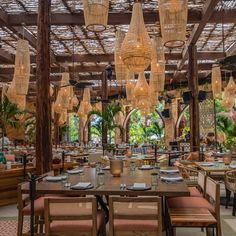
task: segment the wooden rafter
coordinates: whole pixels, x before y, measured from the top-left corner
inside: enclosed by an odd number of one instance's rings
[[[84,21],[83,12],[79,13],[67,14],[55,13],[51,15],[51,25],[75,25],[84,26]],[[7,14],[7,24],[13,26],[20,26],[23,21],[27,26],[33,26],[37,24],[37,14],[19,13],[21,14]],[[108,25],[120,25],[129,24],[131,19],[131,12],[123,13],[118,13],[110,12],[108,19]],[[197,10],[191,9],[188,15],[188,24],[198,24],[204,20],[204,16],[201,11]],[[236,20],[236,9],[231,10],[224,10],[223,15],[225,23],[234,23]],[[159,21],[159,17],[158,12],[144,12],[144,19],[146,24],[153,24],[153,22]],[[209,17],[207,23],[221,23],[222,12],[211,9],[213,13]],[[0,21],[0,26],[6,25],[6,21]],[[219,1],[215,0],[213,1]]]
[[[202,11],[202,18],[200,22],[194,26],[194,29],[193,29],[189,39],[185,46],[183,50],[182,59],[178,64],[177,66],[177,70],[180,71],[184,66],[185,61],[188,59],[188,49],[189,45],[195,45],[202,32],[210,18],[213,13],[215,8],[219,1],[220,0],[207,0],[204,5]],[[220,18],[221,20],[221,17]]]

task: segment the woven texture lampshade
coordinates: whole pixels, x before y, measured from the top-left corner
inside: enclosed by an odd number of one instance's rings
[[[18,108],[22,110],[24,110],[26,107],[26,96],[24,95],[18,95],[16,94],[15,81],[13,80],[10,85],[6,93],[6,95],[10,101],[12,103],[13,103],[17,104]]]
[[[102,111],[102,102],[97,102],[95,105],[95,110]]]
[[[220,67],[216,65],[213,65],[212,68],[212,78],[211,78],[213,97],[215,98],[219,98],[221,96],[222,88],[222,80]]]
[[[160,17],[161,31],[165,47],[174,48],[183,46],[185,42],[186,38],[186,27],[187,23],[188,5],[188,1],[186,0],[159,0],[159,13]]]
[[[138,101],[141,100],[146,100],[148,99],[149,87],[149,86],[145,77],[144,72],[140,73],[139,72],[139,77],[135,87],[134,89],[134,93],[135,97]]]
[[[83,0],[84,12],[84,16],[86,28],[90,31],[96,32],[100,32],[106,29],[108,18],[109,4],[109,0]]]
[[[116,34],[115,51],[114,55],[115,63],[116,80],[120,81],[124,81],[126,79],[126,75],[128,72],[127,66],[123,63],[120,52],[122,43],[125,37],[125,33],[123,31],[119,30],[117,30]]]
[[[134,89],[136,84],[135,79],[134,73],[133,72],[129,72],[128,74],[127,72],[126,79],[126,99],[128,102],[132,102],[134,99]]]
[[[121,57],[124,63],[128,68],[130,71],[137,72],[141,72],[143,71],[150,65],[151,61],[151,41],[149,36],[145,27],[143,16],[142,7],[141,3],[135,2],[133,6],[132,16],[131,21],[128,32],[126,35],[121,48]]]
[[[15,86],[17,96],[18,95],[27,95],[28,91],[30,75],[30,58],[29,45],[28,41],[24,40],[18,40],[17,45],[16,51],[15,62],[14,76],[13,80],[15,81]]]
[[[234,105],[235,103],[235,97],[231,96],[231,95],[226,89],[223,94],[223,98],[222,103],[221,102],[223,108],[227,110],[231,109]]]
[[[232,95],[230,96],[235,96],[236,90],[236,85],[232,76],[231,76],[226,88],[227,92],[228,92]]]
[[[67,110],[63,110],[60,114],[59,123],[59,125],[62,125],[67,122]]]

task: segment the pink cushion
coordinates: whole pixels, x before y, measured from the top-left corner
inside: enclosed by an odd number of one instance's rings
[[[170,208],[206,208],[212,213],[213,213],[215,212],[214,208],[205,198],[201,197],[175,197],[167,200],[168,206]]]
[[[158,221],[156,220],[129,220],[119,219],[115,219],[114,222],[114,229],[118,231],[156,231],[158,228]]]
[[[87,231],[91,231],[92,227],[92,220],[80,220],[60,221],[54,220],[50,225],[50,231],[56,233],[54,232],[58,232],[63,233],[61,232],[76,231],[83,232]],[[99,230],[104,223],[105,225],[105,219],[104,215],[102,211],[98,211],[97,214],[97,230]]]
[[[193,197],[203,197],[202,193],[195,187],[188,187],[188,188],[190,192],[190,196]]]
[[[15,155],[13,154],[7,154],[5,155],[6,161],[12,162],[15,162]]]

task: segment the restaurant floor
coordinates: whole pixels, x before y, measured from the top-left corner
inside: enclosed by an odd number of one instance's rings
[[[17,227],[17,209],[16,205],[12,205],[8,206],[0,207],[0,236],[15,236],[18,234],[16,233]],[[224,206],[221,206],[221,214],[222,226],[223,236],[236,236],[236,217],[232,216],[232,207],[227,208],[226,210]],[[199,229],[187,228],[178,228],[177,231],[177,236],[203,236],[207,235]],[[29,220],[26,220],[26,225],[25,223],[24,231],[27,231],[29,227]],[[221,194],[223,197],[224,195],[224,188],[222,185]],[[163,236],[165,235],[164,233]]]

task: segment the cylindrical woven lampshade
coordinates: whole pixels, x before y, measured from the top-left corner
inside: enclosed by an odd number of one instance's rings
[[[129,30],[125,37],[124,41],[123,41],[120,53],[121,53],[121,57],[124,63],[128,68],[130,71],[137,72],[141,72],[143,71],[150,65],[151,61],[151,41],[149,36],[145,27],[143,16],[142,7],[141,3],[135,2],[133,6],[132,16],[131,21],[129,28]]]
[[[144,100],[142,99],[146,100],[148,99],[149,87],[149,86],[145,77],[144,72],[141,73],[139,73],[139,77],[135,87],[134,90],[135,100],[136,98],[139,102],[139,100]]]
[[[85,108],[83,100],[82,102],[81,100],[79,108],[77,113],[80,118],[84,119],[88,116],[87,115],[85,112]]]
[[[73,107],[77,107],[77,106],[79,103],[78,99],[76,95],[74,95],[72,99],[72,105]]]
[[[136,84],[135,77],[134,73],[132,72],[128,72],[126,76],[126,99],[127,101],[132,102],[134,99],[134,89]]]
[[[161,31],[164,43],[165,46],[171,48],[180,47],[184,45],[186,38],[186,27],[187,23],[188,5],[188,1],[186,0],[159,0],[159,12],[161,28]]]
[[[219,66],[214,64],[212,67],[212,78],[211,78],[213,97],[215,98],[219,98],[221,96],[222,90],[222,82],[221,71]]]
[[[95,105],[95,110],[102,111],[102,102],[97,102]]]
[[[60,86],[65,86],[69,85],[70,76],[68,72],[63,72],[62,75]]]
[[[121,31],[122,30],[117,30],[116,34],[115,51],[114,56],[115,64],[116,80],[120,81],[124,81],[128,72],[128,68],[127,67],[123,62],[120,52],[122,43],[125,37],[125,32]]]
[[[30,75],[30,58],[29,45],[28,41],[19,39],[21,40],[18,40],[17,45],[16,51],[15,62],[14,77],[16,93],[18,95],[27,95],[28,91]]]
[[[109,0],[83,0],[84,12],[84,16],[86,28],[90,31],[96,32],[100,32],[106,29],[108,18],[109,4]]]
[[[18,95],[16,94],[15,81],[13,80],[10,85],[6,93],[6,95],[10,101],[12,103],[13,103],[17,104],[18,108],[22,110],[24,110],[26,106],[26,96],[24,95]]]

